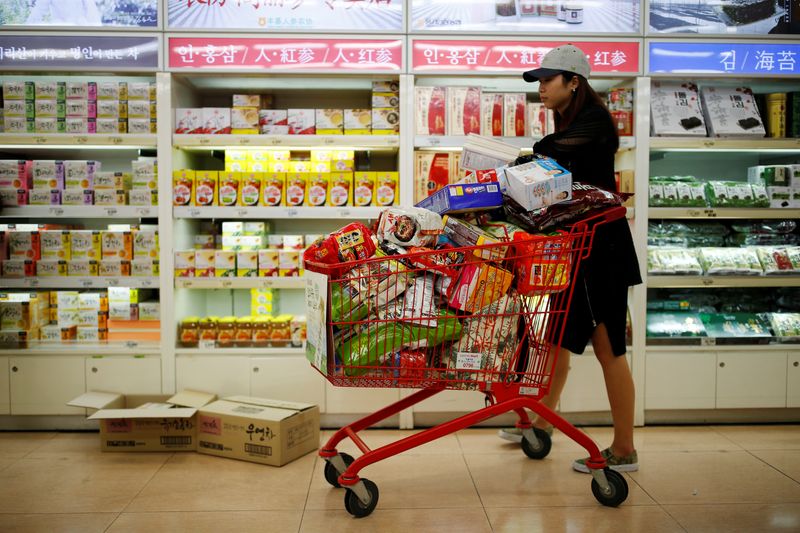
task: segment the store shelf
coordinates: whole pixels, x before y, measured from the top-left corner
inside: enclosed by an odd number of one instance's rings
[[[415,148],[447,150],[461,150],[468,136],[416,136],[414,142]],[[528,137],[493,137],[491,138],[517,147],[521,149],[531,149],[534,143],[540,140],[540,138]],[[630,136],[620,137],[620,149],[631,149],[635,147],[635,138]]]
[[[771,208],[677,208],[651,207],[648,211],[648,217],[651,219],[721,219],[791,219],[800,218],[800,209]]]
[[[0,355],[10,356],[29,355],[74,355],[97,356],[126,355],[161,355],[161,349],[159,343],[139,343],[130,341],[125,343],[81,344],[33,343],[28,349],[0,349]]]
[[[305,286],[305,281],[303,277],[253,277],[249,278],[175,278],[175,288],[194,289],[249,289],[253,288],[260,289],[303,289]]]
[[[173,134],[173,146],[186,149],[215,149],[227,147],[232,148],[250,147],[255,148],[265,148],[274,147],[286,149],[295,148],[316,148],[395,149],[399,147],[400,139],[399,135],[217,135]]]
[[[291,347],[283,348],[250,348],[215,348],[211,349],[195,348],[177,348],[175,351],[176,355],[191,355],[195,356],[210,355],[235,355],[258,356],[292,356],[305,357],[305,348],[295,348]]]
[[[647,288],[701,288],[706,287],[723,288],[800,287],[800,276],[695,276],[666,275],[662,276],[647,276]]]
[[[25,134],[3,133],[0,136],[0,144],[3,148],[24,147],[28,148],[33,147],[50,148],[75,147],[104,149],[117,147],[124,148],[155,148],[157,144],[157,134],[118,134],[114,135],[102,134],[86,134],[82,135],[68,134]]]
[[[373,219],[378,217],[383,208],[377,207],[174,207],[174,217],[184,219],[215,219],[226,218],[249,219],[352,219]]]
[[[773,351],[783,352],[800,350],[800,344],[790,343],[750,344],[715,344],[716,338],[712,338],[705,344],[699,343],[691,347],[692,352],[705,349],[715,352],[743,352],[752,353],[756,347],[759,352]],[[647,346],[647,351],[664,352],[675,352],[684,355],[687,351],[687,344],[651,344]],[[668,340],[659,337],[659,341]]]
[[[751,152],[774,151],[800,151],[800,138],[775,139],[769,138],[732,139],[700,137],[696,138],[684,137],[651,137],[650,142],[650,151],[732,151],[739,152],[746,151]]]
[[[0,285],[4,288],[67,289],[99,289],[118,286],[134,288],[159,288],[159,278],[154,277],[61,277],[36,277],[16,279],[0,278]]]
[[[30,206],[4,207],[0,213],[0,217],[7,218],[106,218],[112,217],[119,218],[156,218],[158,214],[158,206]]]

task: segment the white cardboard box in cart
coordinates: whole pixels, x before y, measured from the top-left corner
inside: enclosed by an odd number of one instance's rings
[[[197,447],[197,409],[215,400],[217,395],[196,391],[186,390],[174,395],[124,395],[116,393],[95,391],[88,392],[70,401],[68,405],[97,410],[87,418],[99,421],[101,450],[109,452],[140,452],[195,451]]]
[[[206,454],[242,460],[274,466],[281,466],[319,448],[320,414],[318,405],[242,396],[235,396],[216,401],[201,408],[198,414],[198,452]]]

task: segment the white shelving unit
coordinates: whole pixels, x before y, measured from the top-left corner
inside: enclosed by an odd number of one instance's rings
[[[158,206],[62,206],[35,206],[5,207],[0,214],[0,218],[24,218],[39,219],[62,218],[82,218],[93,219],[120,218],[125,219],[154,218],[158,217]]]
[[[23,134],[9,133],[0,133],[0,145],[7,149],[24,148],[28,149],[37,148],[55,149],[64,147],[73,148],[94,149],[98,148],[102,149],[153,148],[157,147],[157,134],[151,134],[43,134],[27,133]]]
[[[300,219],[328,220],[333,219],[374,219],[378,217],[382,209],[378,207],[213,207],[199,207],[181,206],[173,209],[175,219]]]
[[[5,288],[22,289],[105,289],[109,287],[121,286],[135,288],[146,288],[157,289],[160,285],[160,279],[156,277],[97,277],[41,277],[12,279],[4,278],[1,283]]]
[[[210,149],[222,147],[235,148],[277,148],[284,149],[351,148],[381,150],[398,150],[401,138],[397,135],[212,135],[190,134],[173,134],[173,146],[184,149]]]

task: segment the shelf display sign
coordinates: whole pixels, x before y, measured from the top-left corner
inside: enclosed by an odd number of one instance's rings
[[[160,0],[1,0],[0,5],[0,27],[16,26],[23,27],[89,27],[154,28],[158,27],[158,5]]]
[[[155,35],[95,35],[67,34],[55,35],[7,34],[0,33],[0,69],[21,70],[31,69],[35,70],[48,69],[87,71],[109,70],[154,71],[159,69],[159,37]]]
[[[547,52],[556,47],[567,43],[563,41],[543,41],[435,40],[421,40],[413,39],[412,44],[412,71],[417,72],[428,72],[432,71],[451,72],[501,73],[514,72],[520,73],[540,66],[542,59]],[[591,66],[592,73],[610,73],[639,74],[639,41],[595,42],[570,42],[585,52]]]
[[[800,43],[755,42],[737,43],[728,43],[694,41],[690,42],[649,42],[648,74],[677,73],[690,74],[772,75],[777,76],[800,75]]]
[[[380,31],[403,32],[403,0],[167,0],[168,29],[245,30],[283,31],[291,30],[316,31]]]
[[[367,71],[396,72],[402,70],[402,40],[341,39],[287,38],[278,39],[250,37],[229,38],[215,37],[169,37],[169,69],[245,70],[295,72],[314,71],[363,72]]]
[[[756,35],[779,34],[800,34],[800,2],[796,0],[766,0],[698,1],[649,0],[649,34],[690,33],[709,35]]]
[[[455,2],[436,0],[411,0],[411,32],[429,31],[494,32],[502,33],[515,32],[558,34],[563,32],[603,34],[614,33],[640,33],[641,0],[590,1],[576,2],[532,0],[462,0]]]

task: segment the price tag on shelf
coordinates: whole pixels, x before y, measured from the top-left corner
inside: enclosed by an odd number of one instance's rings
[[[89,139],[87,136],[77,136],[75,139],[76,144],[82,145],[88,143]]]
[[[341,209],[339,212],[340,216],[344,218],[346,217],[350,217],[352,213],[350,209]]]
[[[715,283],[714,279],[708,276],[705,276],[701,277],[701,283],[705,286],[711,286]]]
[[[112,217],[112,216],[116,216],[118,213],[118,209],[113,207],[109,207],[104,209],[107,216]]]
[[[299,213],[297,209],[287,209],[285,212],[287,217],[291,218],[296,217],[297,217]]]
[[[217,343],[213,340],[205,339],[201,339],[198,343],[198,348],[202,350],[211,350],[215,349]]]
[[[196,208],[193,208],[189,210],[189,216],[193,218],[197,218],[200,217],[201,213],[201,210]]]
[[[153,280],[149,278],[144,278],[146,279],[142,279],[141,283],[142,287],[148,288],[153,286],[154,285]]]
[[[40,282],[38,278],[30,278],[27,284],[31,287],[38,287],[40,284]]]
[[[221,284],[222,288],[223,288],[227,289],[232,287],[233,286],[233,282],[230,280],[222,280]]]
[[[39,145],[48,144],[48,139],[45,137],[35,137],[34,140],[35,143]]]
[[[399,144],[399,138],[395,136],[389,138],[388,143],[389,146],[398,146]]]
[[[64,209],[59,207],[51,207],[49,210],[50,215],[55,216],[62,216],[64,213]]]
[[[120,286],[120,282],[119,279],[115,278],[108,278],[106,279],[107,283],[107,287],[115,287]]]
[[[274,146],[282,145],[285,143],[284,142],[283,138],[279,137],[274,137],[270,139],[270,144]]]
[[[240,138],[239,136],[238,143],[241,145],[250,145],[251,143],[251,138],[247,136],[241,136]]]
[[[427,140],[429,146],[438,146],[441,144],[441,140],[437,137],[429,137]]]
[[[130,349],[134,349],[138,347],[139,345],[139,343],[135,341],[130,341],[130,340],[125,342],[125,347]]]
[[[260,290],[270,289],[274,287],[275,284],[273,280],[267,279],[262,279],[264,280],[260,280],[259,287]]]
[[[113,137],[109,137],[109,142],[114,145],[119,145],[123,143],[124,141],[123,137],[117,136],[111,136]]]
[[[249,210],[247,209],[238,209],[237,211],[237,215],[240,217],[247,217],[249,214]]]
[[[702,337],[701,336],[700,341],[701,346],[716,346],[716,338],[712,337]]]
[[[193,288],[194,286],[194,282],[188,279],[177,279],[176,282],[176,286],[180,288]]]
[[[211,139],[207,137],[200,137],[199,140],[199,144],[203,146],[207,146],[207,145],[211,144]]]
[[[325,139],[324,137],[323,144],[326,145],[332,145],[336,143],[336,139],[332,137],[326,137]]]
[[[716,142],[713,140],[707,140],[703,142],[704,147],[708,148],[712,148],[716,146]]]
[[[711,218],[715,218],[717,217],[717,213],[716,210],[712,209],[705,209],[704,212],[705,216]]]
[[[84,278],[80,280],[80,285],[85,288],[94,286],[94,280],[86,278]]]
[[[151,216],[152,209],[148,208],[137,208],[136,211],[137,215],[144,217]]]

